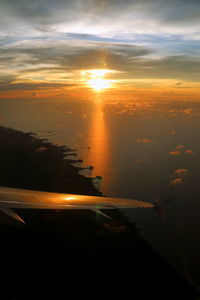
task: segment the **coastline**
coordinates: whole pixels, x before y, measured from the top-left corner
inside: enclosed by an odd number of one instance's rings
[[[92,178],[88,178],[78,173],[82,168],[74,166],[72,164],[80,161],[77,159],[69,159],[69,156],[76,156],[76,151],[66,146],[60,146],[49,142],[48,140],[39,138],[33,133],[26,133],[13,129],[0,126],[0,142],[1,146],[0,151],[1,162],[0,175],[0,185],[10,187],[38,190],[53,192],[73,193],[87,195],[102,196],[102,193],[92,184]]]
[[[128,221],[117,209],[106,212],[113,219],[108,221],[104,216],[100,216],[91,211],[69,210],[56,211],[52,210],[16,209],[17,213],[26,220],[26,225],[8,223],[4,215],[0,212],[0,217],[3,222],[0,227],[0,235],[2,243],[0,254],[3,259],[1,264],[2,278],[2,290],[13,298],[18,299],[34,294],[36,299],[40,294],[45,299],[54,291],[58,295],[71,292],[78,297],[79,287],[85,296],[94,299],[88,295],[89,285],[96,289],[103,298],[106,292],[112,297],[123,296],[129,297],[131,293],[139,295],[140,299],[146,299],[150,295],[157,299],[169,299],[173,297],[184,299],[196,299],[197,294],[195,290],[187,281],[172,265],[161,257],[141,236],[134,223]],[[103,195],[92,185],[92,179],[78,174],[81,168],[70,165],[76,161],[67,158],[75,151],[67,147],[58,146],[38,138],[32,133],[25,133],[9,128],[0,127],[0,153],[2,160],[2,167],[0,171],[0,185],[54,192],[59,192],[94,195]]]

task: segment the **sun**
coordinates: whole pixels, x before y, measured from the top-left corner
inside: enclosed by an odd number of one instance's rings
[[[109,80],[98,78],[94,79],[88,80],[89,87],[90,85],[94,90],[99,91],[109,88],[111,85],[109,81]]]
[[[83,70],[82,75],[86,77],[85,80],[88,86],[92,88],[94,90],[98,92],[102,91],[111,87],[112,85],[112,84],[111,80],[107,79],[104,78],[106,74],[110,73],[112,71],[105,69],[98,69],[94,70],[90,70],[84,71]]]

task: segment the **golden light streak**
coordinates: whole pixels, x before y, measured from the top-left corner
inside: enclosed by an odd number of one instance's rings
[[[101,94],[97,94],[94,103],[94,108],[91,120],[89,129],[88,138],[86,141],[88,148],[87,152],[83,151],[83,154],[82,154],[85,166],[93,166],[94,168],[92,171],[92,177],[95,178],[96,176],[96,183],[98,187],[102,189],[106,193],[109,187],[115,179],[114,175],[110,173],[111,167],[110,159],[111,149],[109,133],[107,129],[107,125],[106,120],[104,113],[104,102]]]

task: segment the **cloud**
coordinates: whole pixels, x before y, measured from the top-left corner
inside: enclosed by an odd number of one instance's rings
[[[179,155],[182,153],[180,151],[178,151],[186,147],[182,145],[179,145],[175,147],[177,150],[171,151],[170,150],[169,155],[176,155],[174,156]],[[189,149],[185,150],[184,152],[191,155],[192,154],[194,154],[193,150]],[[187,170],[185,169],[179,169],[182,170]]]
[[[182,184],[184,182],[183,178],[188,175],[188,169],[183,168],[181,169],[176,169],[174,172],[173,176],[175,176],[175,178],[169,182],[168,186],[174,186],[180,184]]]
[[[37,0],[33,1],[29,0],[1,0],[0,19],[3,27],[7,27],[11,23],[16,23],[17,27],[21,27],[25,24],[37,25],[37,29],[43,31],[57,28],[68,30],[72,32],[72,27],[75,30],[81,30],[88,34],[89,28],[93,25],[90,31],[99,32],[99,26],[103,32],[121,35],[127,32],[127,28],[130,33],[150,33],[154,32],[173,33],[185,33],[198,32],[200,8],[200,4],[198,0],[189,1],[187,0],[170,0],[166,1],[150,0],[134,0],[136,1],[126,0],[122,1],[116,0],[105,1],[93,0],[78,0],[70,1],[58,0],[54,2],[50,0],[45,0],[41,1]],[[66,23],[69,25],[67,29]]]
[[[152,143],[152,140],[148,139],[137,139],[136,142],[139,143]]]
[[[41,70],[40,66],[42,63],[43,68],[47,70],[48,66],[51,65],[51,71],[60,69],[61,70],[67,70],[99,68],[107,67],[107,68],[119,70],[125,70],[128,65],[133,64],[133,59],[139,57],[152,53],[152,50],[147,48],[147,47],[135,45],[128,45],[121,43],[99,42],[95,42],[56,40],[57,41],[51,40],[46,41],[42,40],[26,40],[28,41],[18,42],[0,48],[0,64],[6,66],[10,65],[15,67],[18,66],[18,69],[24,72],[29,68],[38,65],[39,72]],[[37,72],[36,68],[34,72]]]
[[[131,73],[132,78],[163,78],[167,78],[183,80],[192,81],[196,81],[200,80],[200,76],[198,70],[200,66],[200,62],[198,57],[194,57],[185,55],[177,55],[175,56],[167,56],[160,58],[144,58],[137,60],[131,62],[133,63],[128,65],[130,66],[126,66],[126,70],[130,71],[131,67],[135,68],[134,69],[134,73]]]
[[[184,176],[188,175],[188,169],[187,169],[181,168],[183,169],[176,169],[174,172],[175,175]]]
[[[47,89],[47,90],[51,88],[57,88],[74,87],[78,86],[75,84],[71,84],[49,83],[29,83],[23,82],[25,83],[20,83],[4,84],[0,84],[0,89],[1,91],[18,90],[42,90]]]
[[[183,149],[185,147],[183,145],[180,145],[176,146],[176,149]]]
[[[187,116],[192,114],[193,113],[193,109],[189,108],[184,110],[183,109],[183,113]]]
[[[193,150],[189,149],[185,151],[185,153],[190,154],[194,154]]]
[[[172,130],[169,132],[171,135],[175,135],[176,134],[176,130]]]
[[[169,186],[172,186],[183,183],[183,179],[181,177],[177,177],[179,178],[176,178],[170,181]]]
[[[191,1],[183,0],[160,1],[156,0],[126,0],[122,1],[116,0],[103,1],[95,0],[59,0],[55,1],[47,0],[9,0],[0,0],[0,25],[1,29],[0,38],[0,65],[4,77],[8,76],[8,83],[31,81],[42,73],[68,72],[83,69],[106,68],[123,72],[118,78],[119,73],[112,74],[114,79],[130,80],[135,79],[175,79],[178,83],[173,83],[174,87],[185,88],[190,86],[182,86],[182,81],[196,82],[200,80],[199,70],[200,66],[200,38],[199,31],[200,21],[199,17],[200,11],[200,2],[196,0]],[[33,78],[26,77],[26,72],[32,73]],[[44,82],[48,83],[48,78],[44,77]],[[6,77],[2,82],[6,84]]]
[[[16,76],[12,74],[0,74],[0,85],[5,84],[9,84],[15,80]]]
[[[175,156],[180,155],[180,151],[171,151],[170,150],[169,155],[171,155]]]

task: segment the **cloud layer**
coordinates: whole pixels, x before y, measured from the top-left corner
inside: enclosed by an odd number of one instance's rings
[[[159,80],[168,79],[177,80],[176,89],[185,88],[181,81],[192,82],[198,82],[200,78],[199,70],[200,66],[200,30],[200,1],[172,0],[167,1],[159,0],[127,0],[123,1],[115,0],[76,0],[72,1],[60,0],[53,2],[49,0],[38,1],[20,0],[1,0],[0,7],[0,65],[1,69],[0,78],[0,89],[27,88],[36,84],[46,86],[62,85],[75,86],[82,80],[78,73],[82,70],[102,68],[107,68],[115,71],[107,76],[122,84],[129,82],[130,86],[134,85],[134,80],[143,79],[154,79]]]

